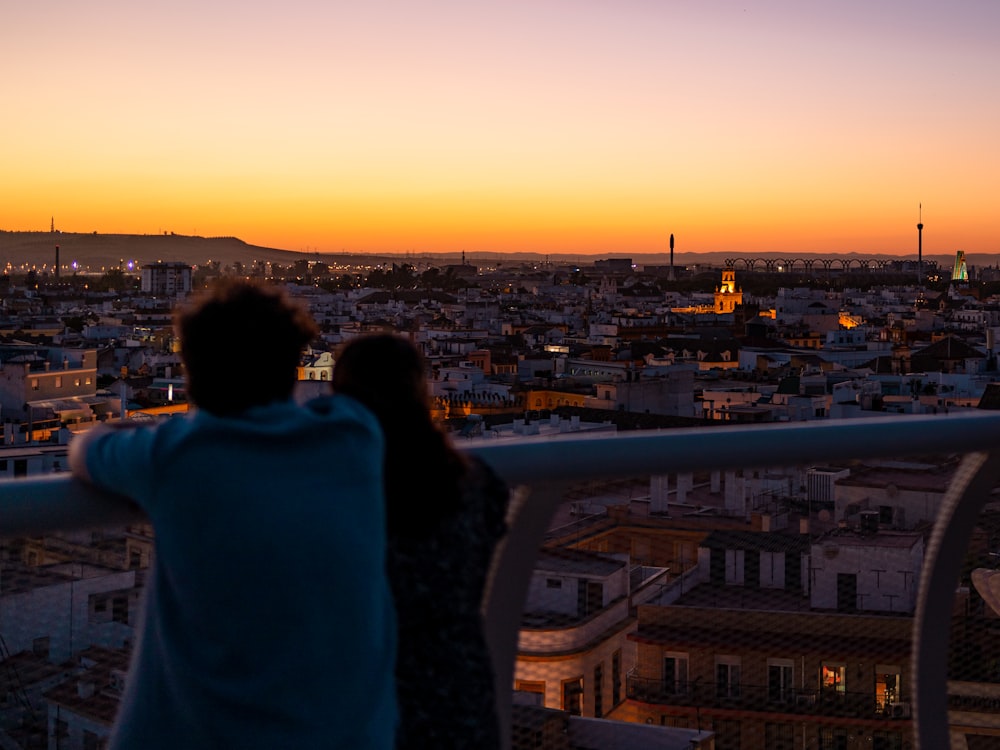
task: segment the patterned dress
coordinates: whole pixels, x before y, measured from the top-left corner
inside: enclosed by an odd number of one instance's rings
[[[462,508],[425,536],[389,535],[388,572],[396,603],[399,626],[398,654],[396,671],[400,719],[396,748],[417,748],[490,750],[499,746],[499,730],[495,707],[494,675],[482,627],[480,607],[489,566],[496,545],[506,531],[505,519],[509,494],[506,486],[486,464],[473,458],[464,482]]]

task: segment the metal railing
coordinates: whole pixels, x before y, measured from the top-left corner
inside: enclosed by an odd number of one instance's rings
[[[567,485],[584,480],[711,470],[821,464],[857,458],[884,458],[949,453],[966,454],[943,501],[926,554],[914,627],[913,665],[915,710],[918,745],[924,749],[948,747],[947,651],[936,638],[920,635],[948,633],[954,591],[962,559],[978,513],[1000,477],[1000,414],[980,412],[958,415],[881,417],[868,419],[729,427],[693,428],[554,438],[528,438],[515,442],[468,442],[460,447],[484,458],[516,491],[518,500],[506,540],[497,553],[485,606],[486,635],[491,647],[498,686],[498,709],[503,727],[509,734],[513,675],[522,612],[538,549]],[[63,475],[0,484],[0,536],[38,535],[57,530],[126,524],[142,517],[125,499],[99,493]]]
[[[646,702],[680,706],[698,706],[702,708],[720,708],[773,713],[783,713],[866,719],[909,719],[909,712],[893,711],[899,702],[879,704],[873,692],[793,689],[787,688],[775,690],[773,686],[742,683],[720,683],[692,680],[681,682],[650,678],[630,673],[626,677],[626,694],[628,698]]]

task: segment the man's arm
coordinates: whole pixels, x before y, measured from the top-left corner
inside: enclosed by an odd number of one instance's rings
[[[90,484],[94,483],[88,467],[86,458],[89,449],[97,439],[111,432],[122,429],[131,429],[140,426],[135,422],[115,422],[110,424],[102,423],[84,432],[75,435],[69,444],[68,461],[71,472],[74,477]]]

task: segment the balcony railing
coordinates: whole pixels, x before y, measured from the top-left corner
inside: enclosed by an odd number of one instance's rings
[[[899,706],[908,706],[906,702],[879,703],[872,692],[775,689],[766,685],[718,683],[694,681],[680,683],[644,677],[629,673],[626,679],[626,693],[628,698],[645,702],[677,706],[697,706],[701,708],[738,709],[744,711],[757,711],[772,714],[780,713],[865,719],[910,719],[910,711],[899,710]]]
[[[915,416],[755,426],[699,428],[574,437],[526,439],[516,442],[474,442],[462,446],[487,460],[518,491],[519,501],[506,542],[498,552],[485,607],[487,637],[491,645],[498,686],[498,707],[504,728],[510,728],[511,689],[522,611],[536,555],[566,486],[584,480],[684,472],[830,463],[855,458],[897,457],[949,453],[966,454],[941,505],[925,557],[913,639],[914,710],[919,746],[926,749],[948,747],[947,648],[941,648],[940,634],[949,632],[955,586],[966,547],[979,511],[1000,478],[1000,414],[976,413],[959,415]],[[142,517],[126,500],[95,492],[63,475],[27,480],[14,480],[0,484],[0,533],[4,536],[38,535],[57,530],[128,524]]]

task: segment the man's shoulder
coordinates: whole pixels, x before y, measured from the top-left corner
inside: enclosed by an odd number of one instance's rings
[[[338,421],[358,422],[368,427],[377,429],[377,421],[373,414],[360,402],[349,396],[338,394],[334,394],[315,398],[305,403],[303,408],[314,418]]]

